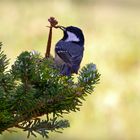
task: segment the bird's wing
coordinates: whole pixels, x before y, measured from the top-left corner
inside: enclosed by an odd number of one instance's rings
[[[72,65],[75,64],[80,64],[81,61],[83,56],[83,49],[84,51],[83,47],[80,46],[74,43],[70,42],[65,42],[61,41],[57,43],[56,46],[55,50],[56,52],[62,60],[66,63],[68,63]]]
[[[63,49],[64,48],[57,48],[56,46],[55,50],[57,54],[65,63],[69,63],[70,65],[71,61],[69,60],[71,60],[71,56],[68,51]]]

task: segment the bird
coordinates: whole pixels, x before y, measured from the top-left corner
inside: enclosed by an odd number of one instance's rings
[[[66,27],[60,26],[60,28],[63,32],[63,38],[58,41],[55,46],[55,61],[60,67],[61,65],[61,74],[67,76],[71,76],[73,73],[78,74],[78,71],[80,67],[81,62],[83,57],[84,49],[84,41],[85,43],[84,35],[81,29],[77,27],[73,26],[70,26]]]

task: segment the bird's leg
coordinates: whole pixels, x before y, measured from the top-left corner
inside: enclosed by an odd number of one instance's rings
[[[67,66],[71,68],[73,66],[69,63],[66,63]]]
[[[66,63],[62,65],[61,74],[64,75],[70,76],[71,74],[71,67],[69,67]]]
[[[65,65],[64,63],[61,67],[61,71],[63,71],[65,67]]]

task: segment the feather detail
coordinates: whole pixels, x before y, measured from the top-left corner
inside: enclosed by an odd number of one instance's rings
[[[60,40],[62,41],[60,41],[56,44],[55,51],[55,52],[63,62],[64,63],[60,65],[62,65],[61,74],[64,75],[70,76],[72,73],[76,73],[77,74],[80,67],[81,59],[82,61],[83,55],[84,47],[79,45],[72,42],[67,42]],[[57,61],[56,58],[55,60]]]

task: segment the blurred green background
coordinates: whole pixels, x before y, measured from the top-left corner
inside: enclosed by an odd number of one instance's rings
[[[15,61],[16,57],[23,51],[28,50],[36,50],[40,52],[44,55],[45,53],[47,38],[49,29],[45,27],[48,23],[47,19],[51,16],[57,17],[60,25],[68,26],[72,25],[80,27],[84,31],[86,41],[85,44],[85,49],[84,58],[82,62],[82,66],[88,63],[92,62],[96,64],[98,69],[101,74],[101,79],[100,84],[96,86],[96,89],[93,95],[87,97],[87,99],[80,111],[81,112],[73,113],[65,117],[71,121],[71,127],[64,130],[63,134],[51,133],[50,140],[140,140],[140,134],[140,88],[140,1],[136,0],[0,0],[0,41],[2,41],[4,45],[3,49],[10,59],[11,64]],[[18,133],[13,133],[5,132],[0,138],[0,140],[25,140],[27,135],[18,129]],[[54,29],[53,32],[52,54],[54,54],[54,48],[55,44],[62,36],[62,31]],[[39,136],[36,138],[30,137],[29,140],[39,140],[43,139]]]

